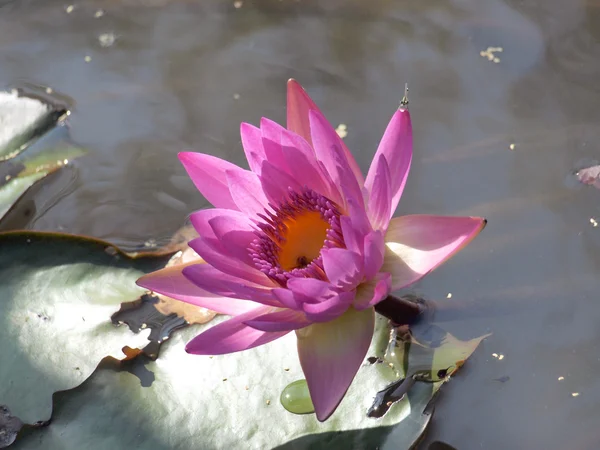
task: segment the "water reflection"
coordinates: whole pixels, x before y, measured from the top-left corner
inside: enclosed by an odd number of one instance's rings
[[[94,152],[81,162],[78,187],[35,221],[35,227],[91,234],[132,248],[152,238],[160,240],[175,232],[190,210],[206,207],[175,158],[178,151],[189,147],[243,164],[238,130],[241,120],[256,123],[262,115],[284,122],[285,80],[292,76],[302,82],[333,123],[348,125],[347,141],[365,171],[386,123],[400,99],[405,81],[411,85],[411,108],[415,122],[415,154],[412,170],[399,212],[487,215],[489,226],[468,249],[417,286],[416,292],[453,302],[486,314],[456,314],[443,326],[458,337],[466,338],[493,332],[441,397],[425,448],[436,439],[458,448],[590,448],[598,439],[595,415],[600,395],[594,375],[600,369],[598,355],[600,305],[597,301],[600,229],[590,225],[589,217],[600,217],[597,189],[568,186],[563,182],[582,160],[598,160],[598,48],[600,8],[594,2],[553,0],[524,2],[517,0],[399,2],[385,1],[244,1],[239,9],[229,1],[91,0],[66,13],[63,2],[23,0],[0,7],[0,78],[8,84],[25,80],[48,85],[73,97],[77,105],[71,120],[73,139]],[[479,54],[490,46],[503,48],[500,63],[494,64]],[[110,32],[119,37],[110,47],[102,47],[97,37]],[[501,361],[491,353],[506,354]]]

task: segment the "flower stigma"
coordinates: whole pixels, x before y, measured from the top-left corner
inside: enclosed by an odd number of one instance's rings
[[[310,189],[306,189],[299,193],[293,191],[288,194],[288,199],[278,207],[273,207],[274,213],[268,211],[258,216],[264,221],[257,225],[261,230],[249,248],[250,254],[257,268],[284,287],[291,277],[308,277],[327,280],[320,253],[323,248],[339,247],[345,248],[339,219],[340,213],[336,204],[324,196]]]

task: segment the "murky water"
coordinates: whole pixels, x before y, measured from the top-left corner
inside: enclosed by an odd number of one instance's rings
[[[69,14],[63,0],[24,0],[0,3],[0,81],[8,86],[28,82],[49,86],[75,100],[71,134],[76,142],[91,149],[91,154],[77,161],[76,185],[29,225],[38,229],[54,229],[97,236],[127,247],[173,234],[189,212],[207,205],[189,182],[175,155],[181,149],[194,149],[244,163],[239,136],[240,121],[258,122],[262,115],[285,122],[285,81],[292,76],[302,83],[334,124],[345,123],[349,129],[346,140],[365,172],[381,135],[408,81],[415,134],[413,169],[398,212],[485,215],[490,224],[466,251],[415,287],[418,293],[457,309],[439,317],[447,330],[464,339],[493,332],[442,394],[425,444],[440,440],[460,449],[548,448],[590,449],[599,446],[600,358],[600,278],[600,227],[594,227],[589,218],[600,219],[600,191],[574,184],[569,176],[587,161],[600,160],[600,82],[600,3],[595,0],[552,0],[312,1],[243,1],[238,9],[232,1],[94,0],[77,2]],[[502,47],[488,60],[488,47]]]

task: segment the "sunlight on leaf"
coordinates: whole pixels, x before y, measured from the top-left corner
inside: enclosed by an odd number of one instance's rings
[[[56,108],[37,99],[21,95],[14,89],[10,92],[0,92],[0,122],[2,126],[0,130],[0,161],[12,158],[24,150],[28,142],[53,127],[66,111],[64,109]]]
[[[0,339],[3,343],[0,359],[0,404],[6,405],[14,415],[27,423],[49,419],[51,411],[51,397],[54,392],[75,387],[85,380],[94,370],[100,360],[108,355],[122,359],[121,348],[126,345],[136,348],[147,344],[146,332],[135,336],[125,327],[115,327],[110,322],[110,317],[123,302],[139,297],[143,290],[135,286],[135,281],[141,274],[165,265],[164,259],[147,259],[131,260],[110,245],[101,241],[57,234],[14,232],[0,234]]]
[[[277,399],[286,386],[303,376],[295,352],[295,336],[291,334],[270,344],[240,353],[212,357],[188,355],[184,350],[185,343],[206,327],[193,326],[179,332],[165,343],[159,360],[143,363],[143,370],[152,375],[150,386],[143,389],[135,376],[123,371],[100,369],[81,387],[59,395],[51,427],[23,437],[17,444],[18,449],[44,448],[48,450],[86,448],[92,449],[121,448],[134,441],[138,449],[205,448],[279,448],[283,449],[368,448],[395,449],[412,447],[420,438],[431,419],[432,399],[442,382],[416,383],[399,402],[389,406],[389,411],[380,419],[369,418],[366,414],[377,391],[402,376],[404,357],[401,350],[392,357],[390,349],[400,349],[397,330],[391,331],[386,319],[378,317],[375,336],[368,354],[381,363],[363,364],[342,403],[329,420],[319,424],[314,414],[289,414]],[[429,353],[441,352],[449,355],[433,363],[433,369],[449,360],[456,362],[468,356],[474,349],[473,341],[463,343],[448,336],[443,344],[436,349],[426,348]],[[399,362],[397,369],[391,361],[383,361],[384,354]],[[423,345],[412,342],[411,347],[426,349]],[[277,424],[263,432],[265,424]],[[421,361],[417,359],[417,367],[422,369]],[[137,358],[132,364],[142,364]],[[409,355],[409,374],[412,361]]]

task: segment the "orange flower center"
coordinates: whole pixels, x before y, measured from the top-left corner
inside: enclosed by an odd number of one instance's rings
[[[280,246],[278,258],[280,266],[284,271],[289,271],[295,268],[302,268],[307,266],[311,262],[318,257],[326,239],[330,224],[322,218],[320,213],[316,211],[309,211],[305,210],[295,216],[286,217],[283,221],[284,226],[281,234],[284,240]]]
[[[294,277],[307,278],[326,279],[321,254],[322,248],[345,247],[340,222],[340,213],[337,206],[327,198],[309,189],[298,192],[290,192],[286,201],[269,211],[259,214],[261,221],[256,224],[260,230],[257,237],[248,248],[249,254],[256,268],[284,287],[289,279]]]

